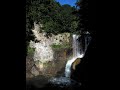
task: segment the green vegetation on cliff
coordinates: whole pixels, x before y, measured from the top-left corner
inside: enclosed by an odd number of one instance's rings
[[[28,41],[34,38],[33,33],[32,35],[31,29],[33,29],[33,26],[34,22],[41,22],[39,23],[43,24],[43,30],[45,30],[45,32],[50,33],[56,34],[66,32],[73,32],[71,33],[75,32],[78,25],[77,26],[78,22],[76,20],[76,16],[75,16],[71,13],[76,10],[75,7],[71,7],[70,5],[60,5],[60,3],[55,1],[56,0],[26,0],[26,41]]]
[[[29,55],[33,55],[35,51],[35,48],[31,48],[29,45],[27,48],[27,54]]]
[[[61,44],[57,45],[55,44],[53,44],[51,45],[52,49],[58,49],[56,50],[62,49],[66,49],[71,48],[70,44],[66,44],[62,45]]]

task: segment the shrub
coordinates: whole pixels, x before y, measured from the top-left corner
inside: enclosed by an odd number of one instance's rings
[[[31,48],[29,45],[27,48],[27,54],[30,55],[32,54],[33,56],[35,49],[36,48]]]
[[[64,49],[72,47],[69,45],[71,44],[65,44],[61,45],[63,44],[55,45],[57,44],[53,44],[50,46],[54,49]]]

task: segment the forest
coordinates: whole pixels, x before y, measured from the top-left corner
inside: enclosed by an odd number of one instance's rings
[[[48,34],[52,33],[53,34],[57,34],[65,32],[76,33],[77,33],[78,23],[79,22],[77,14],[74,14],[72,13],[76,11],[76,7],[74,6],[72,7],[69,5],[68,4],[62,5],[58,2],[57,2],[54,0],[27,0],[26,3],[26,41],[28,42],[34,38],[33,33],[32,35],[31,29],[33,29],[33,26],[34,22],[43,24],[43,28],[42,29]]]

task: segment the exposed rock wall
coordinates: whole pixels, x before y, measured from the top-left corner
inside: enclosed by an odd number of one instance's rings
[[[71,48],[65,48],[53,50],[52,46],[53,44],[56,45],[60,45],[71,44],[70,37],[70,33],[64,33],[56,35],[53,35],[53,33],[50,37],[46,37],[46,33],[41,30],[40,31],[40,27],[42,27],[42,25],[39,25],[34,23],[34,30],[32,30],[35,36],[35,40],[39,41],[38,42],[32,41],[30,42],[30,46],[31,48],[35,48],[35,51],[33,56],[29,56],[29,54],[26,58],[26,78],[31,78],[39,75],[50,76],[54,76],[61,73],[61,70],[64,68],[67,60],[72,54]],[[64,69],[62,72],[63,73],[64,73]]]
[[[52,44],[59,45],[63,45],[65,43],[69,43],[70,37],[70,33],[66,33],[55,35],[52,34],[52,36],[48,38],[48,36],[47,38],[45,32],[40,33],[40,26],[37,24],[35,24],[35,26],[34,30],[32,30],[36,38],[34,38],[40,42],[35,43],[37,42],[32,41],[30,42],[30,46],[34,48],[35,48],[34,59],[34,61],[38,61],[38,60],[43,63],[48,61],[52,61],[53,59],[53,51],[51,46]]]

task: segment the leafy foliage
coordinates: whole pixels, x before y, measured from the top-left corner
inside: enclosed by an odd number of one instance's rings
[[[26,41],[28,41],[28,42],[32,39],[34,39],[34,37],[31,31],[32,28],[33,30],[33,26],[34,22],[38,22],[42,23],[44,27],[43,28],[44,31],[48,33],[59,34],[57,33],[70,32],[75,32],[77,27],[78,22],[75,21],[76,17],[76,16],[71,13],[75,10],[75,7],[71,7],[70,5],[60,5],[59,2],[54,1],[56,0],[26,0]]]
[[[71,48],[70,44],[66,44],[68,43],[62,45],[62,44],[55,45],[57,44],[53,44],[50,46],[54,49],[59,49],[57,50],[62,49]]]
[[[29,55],[33,55],[35,50],[35,48],[31,48],[29,45],[27,48],[27,54]]]
[[[78,26],[77,30],[78,29],[81,33],[85,31],[89,31],[88,28],[89,27],[88,20],[88,0],[78,0],[77,4],[76,2],[77,8],[78,6],[77,14],[79,17],[78,16],[79,20],[78,18],[79,21]]]

